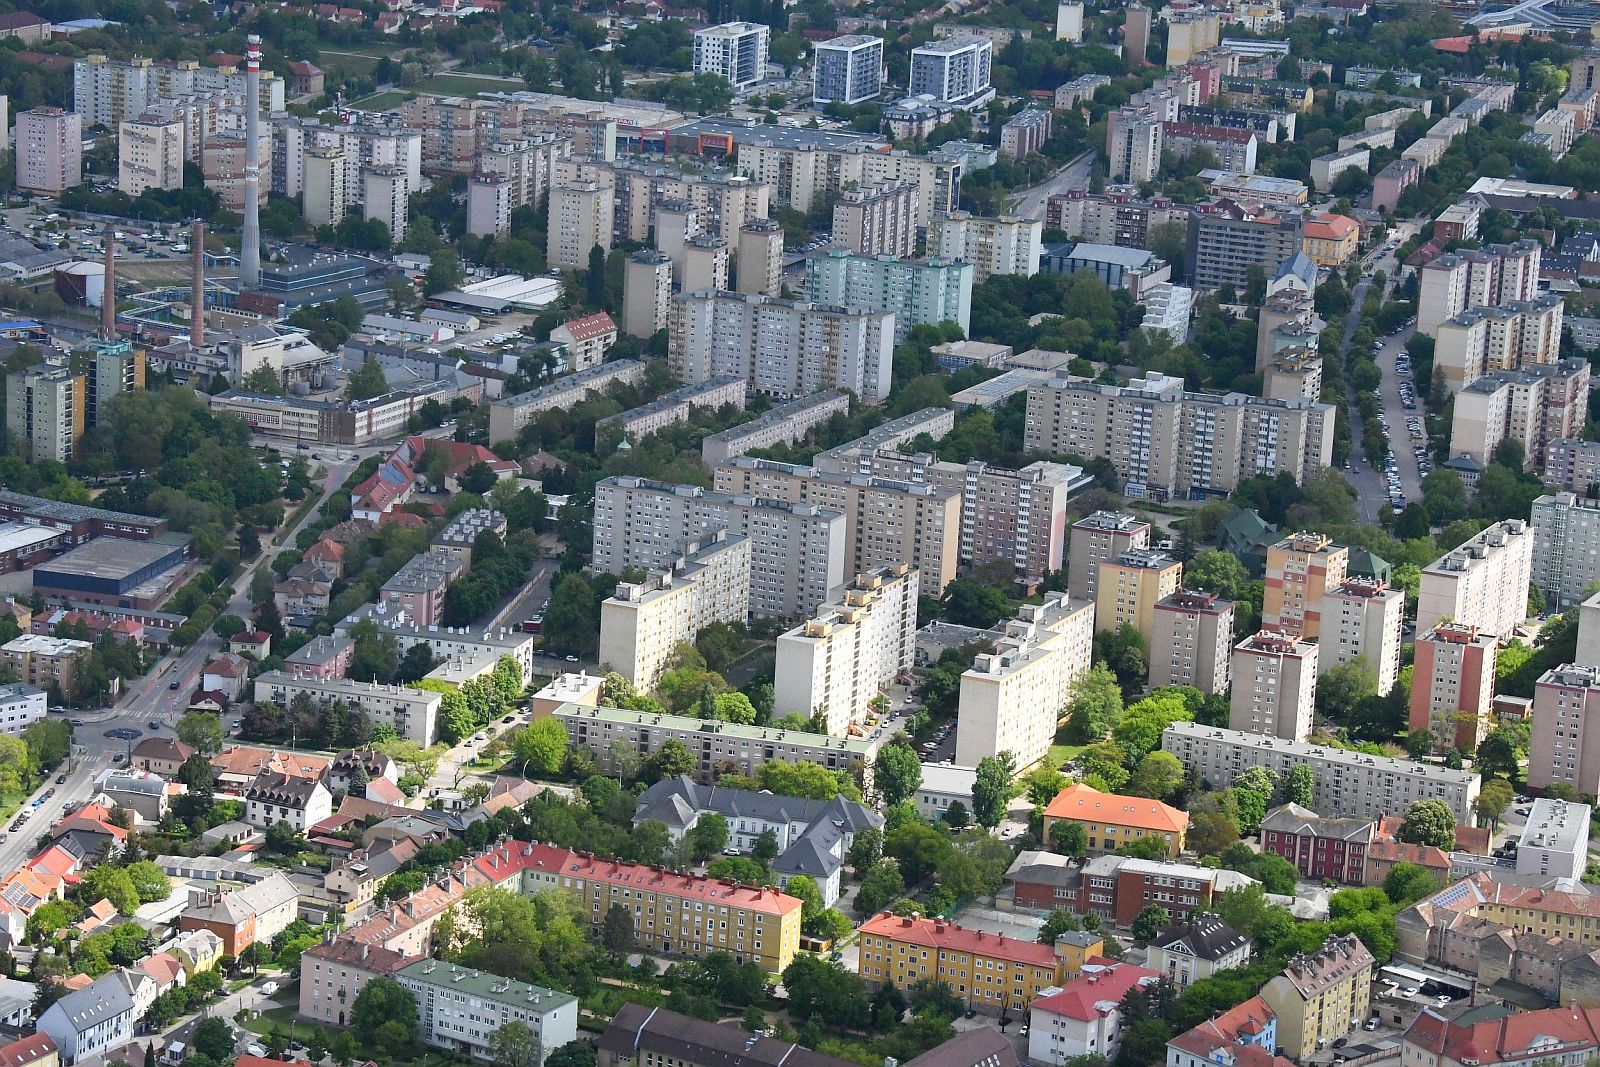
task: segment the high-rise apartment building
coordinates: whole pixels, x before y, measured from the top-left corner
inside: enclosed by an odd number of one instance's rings
[[[659,569],[675,558],[686,542],[705,542],[721,531],[746,538],[750,546],[749,614],[782,619],[806,618],[841,594],[850,556],[846,515],[813,503],[789,503],[626,476],[603,479],[595,487],[592,565],[597,572],[620,573],[627,568]]]
[[[1234,649],[1230,675],[1232,684],[1229,729],[1294,741],[1305,741],[1312,729],[1319,651],[1318,646],[1290,633],[1272,630],[1263,630],[1241,642]]]
[[[1268,547],[1261,618],[1263,627],[1314,639],[1320,634],[1323,596],[1344,582],[1348,569],[1349,550],[1336,545],[1325,535],[1301,531]]]
[[[1311,400],[1280,401],[1234,393],[1220,395],[1185,392],[1183,380],[1151,371],[1122,388],[1062,377],[1028,390],[1024,447],[1042,452],[1109,459],[1127,495],[1159,498],[1230,491],[1255,474],[1289,474],[1297,484],[1332,462],[1334,408]]]
[[[975,767],[981,759],[1009,751],[1021,770],[1046,758],[1074,684],[1090,667],[1094,624],[1094,605],[1051,592],[1040,605],[1023,605],[1015,619],[1005,621],[994,652],[977,655],[971,668],[961,676],[956,736],[955,765]]]
[[[985,38],[962,35],[929,42],[912,50],[908,93],[913,96],[928,95],[941,102],[955,103],[961,106],[976,106],[992,96],[991,77],[993,42]]]
[[[781,293],[783,281],[783,228],[776,220],[761,218],[743,224],[739,229],[737,241],[737,268],[734,289],[741,293],[778,297]]]
[[[893,313],[895,342],[903,341],[913,326],[955,322],[965,334],[969,328],[972,290],[976,273],[971,263],[934,256],[923,259],[904,259],[891,255],[862,256],[843,248],[832,248],[807,259],[805,284],[806,300],[823,305]]]
[[[1514,628],[1527,617],[1528,590],[1532,576],[1534,534],[1526,521],[1513,519],[1496,523],[1428,565],[1421,572],[1416,622],[1419,631],[1426,630],[1445,620],[1476,628],[1509,642]]]
[[[1249,214],[1235,204],[1214,210],[1196,213],[1189,227],[1186,259],[1189,284],[1202,290],[1229,286],[1242,293],[1249,282],[1252,267],[1259,268],[1270,279],[1283,263],[1301,253],[1303,242],[1303,219],[1294,212]]]
[[[960,182],[964,164],[960,155],[918,154],[902,151],[884,151],[855,143],[840,146],[796,145],[789,139],[753,132],[737,144],[737,167],[740,173],[771,187],[775,202],[808,212],[819,202],[835,200],[848,185],[864,186],[880,182],[913,183],[918,189],[916,227],[930,226],[933,212],[955,210],[959,205]]]
[[[658,218],[658,209],[670,202],[686,203],[696,212],[696,233],[708,233],[735,245],[741,226],[768,218],[773,190],[771,184],[729,171],[682,168],[667,164],[620,158],[608,161],[603,159],[564,160],[558,168],[557,179],[590,179],[613,185],[615,205],[614,216],[615,236],[629,241],[646,242]]]
[[[1487,467],[1500,441],[1515,440],[1523,446],[1525,463],[1537,466],[1546,456],[1551,443],[1581,435],[1586,424],[1591,367],[1585,359],[1567,359],[1551,364],[1538,364],[1511,371],[1494,371],[1475,380],[1455,395],[1450,450],[1454,457],[1469,456]]]
[[[354,163],[340,147],[318,147],[306,151],[304,165],[303,216],[313,225],[337,225],[343,218],[351,199],[348,186],[357,177]]]
[[[64,464],[72,460],[86,427],[85,378],[65,366],[46,364],[39,364],[7,375],[6,427],[23,448],[30,461],[52,460]]]
[[[1493,306],[1480,306],[1467,309],[1436,325],[1434,367],[1442,374],[1447,392],[1452,395],[1485,374],[1558,362],[1560,355],[1564,304],[1559,295],[1548,293],[1528,301],[1519,300]]]
[[[1356,576],[1348,578],[1336,588],[1329,589],[1322,597],[1319,648],[1319,669],[1324,672],[1337,665],[1363,658],[1374,670],[1378,694],[1388,694],[1398,679],[1403,638],[1405,597],[1403,589],[1389,587],[1386,581]]]
[[[1153,108],[1123,107],[1108,116],[1107,149],[1110,161],[1109,178],[1137,185],[1152,181],[1159,168],[1163,144],[1164,122]]]
[[[879,96],[883,85],[883,38],[857,33],[818,43],[815,52],[813,103],[836,102],[852,106]]]
[[[111,59],[104,55],[92,54],[74,61],[73,110],[87,126],[117,127],[123,120],[140,116],[162,98],[201,94],[224,93],[241,102],[246,97],[246,74],[242,66],[207,67],[193,61],[157,62],[141,57],[125,60]],[[274,72],[260,71],[259,91],[262,112],[277,113],[285,111],[285,88],[283,79]]]
[[[51,107],[38,107],[16,115],[15,140],[16,185],[19,191],[55,195],[82,182],[82,117],[78,114]]]
[[[1473,753],[1490,728],[1496,670],[1498,638],[1474,626],[1457,622],[1441,622],[1416,637],[1409,709],[1409,729],[1431,731],[1435,750],[1459,749]]]
[[[1146,248],[1150,245],[1150,230],[1165,223],[1174,223],[1186,232],[1190,219],[1189,208],[1164,197],[1142,198],[1136,186],[1117,185],[1097,194],[1082,190],[1070,190],[1049,196],[1045,208],[1045,228],[1062,230],[1075,240],[1121,247]]]
[[[726,292],[703,291],[681,293],[672,299],[669,311],[669,366],[682,381],[693,383],[716,377],[741,376],[755,390],[788,399],[835,387],[850,390],[869,403],[881,402],[888,395],[895,330],[893,314]]]
[[[863,475],[835,475],[810,467],[740,456],[717,467],[715,474],[716,490],[798,505],[807,504],[842,513],[846,519],[846,570],[854,574],[869,572],[879,567],[907,564],[918,569],[922,595],[939,596],[955,576],[960,549],[961,495],[929,486]]]
[[[183,183],[184,143],[184,123],[176,119],[162,119],[152,114],[121,122],[118,132],[118,190],[136,197],[146,189],[180,189]]]
[[[362,173],[363,193],[363,210],[366,221],[381,221],[388,230],[392,243],[398,244],[404,240],[408,226],[408,202],[411,189],[406,169],[393,164],[381,164],[366,168]]]
[[[551,133],[488,145],[477,157],[477,170],[467,185],[468,232],[481,235],[498,235],[508,231],[511,211],[524,206],[539,208],[546,204],[555,181],[558,164],[571,158],[573,138]]]
[[[774,689],[774,715],[822,716],[829,734],[844,736],[853,722],[867,718],[871,701],[885,692],[895,677],[911,672],[915,655],[919,582],[916,572],[905,565],[858,575],[844,591],[841,600],[824,605],[817,615],[777,638]]]
[[[1263,373],[1274,356],[1286,348],[1315,347],[1322,328],[1322,321],[1315,313],[1312,294],[1298,289],[1289,289],[1270,295],[1261,308],[1258,321],[1255,370]]]
[[[1534,537],[1532,561],[1533,583],[1544,596],[1548,606],[1564,608],[1580,603],[1600,576],[1600,502],[1568,491],[1540,496],[1533,502],[1530,521]]]
[[[1153,631],[1149,642],[1150,686],[1189,685],[1209,695],[1228,692],[1234,636],[1234,605],[1216,594],[1181,588],[1156,603],[1153,615]]]
[[[744,623],[748,618],[748,593],[750,578],[750,543],[739,535],[718,534],[707,546],[691,541],[681,557],[664,570],[652,572],[643,582],[619,582],[614,595],[601,604],[599,658],[602,670],[616,670],[642,691],[652,690],[679,643],[692,642],[701,630],[715,622]]]
[[[684,243],[682,255],[682,288],[687,292],[707,291],[720,292],[729,290],[730,251],[726,242],[708,234],[698,234],[687,239]]]
[[[1124,58],[1135,71],[1148,65],[1147,56],[1151,25],[1151,12],[1149,8],[1139,3],[1131,3],[1127,6],[1124,28]]]
[[[551,192],[549,216],[547,261],[553,269],[587,269],[592,248],[597,246],[609,253],[613,235],[613,195],[609,186],[593,180],[555,183]]]
[[[409,190],[422,189],[422,131],[399,126],[358,123],[329,124],[313,118],[279,114],[271,117],[271,152],[264,149],[261,158],[264,166],[270,161],[270,192],[292,198],[302,193],[304,184],[304,157],[307,150],[315,148],[334,148],[342,150],[362,170],[382,166],[396,166],[405,172]],[[350,190],[351,206],[360,204],[364,188],[358,183]],[[492,153],[492,145],[484,153]]]
[[[1057,41],[1067,40],[1077,44],[1082,44],[1084,5],[1080,0],[1062,0],[1058,3],[1055,35]]]
[[[765,77],[770,41],[770,28],[766,25],[747,22],[732,22],[695,31],[693,43],[693,70],[695,74],[708,73],[724,77],[736,92],[744,92],[759,84]]]
[[[929,255],[970,263],[974,269],[974,284],[980,284],[995,275],[1017,275],[1030,276],[1039,272],[1043,223],[1037,219],[1026,219],[1019,216],[980,217],[964,211],[937,213],[929,230],[927,246]]]
[[[1533,726],[1528,758],[1527,783],[1530,788],[1542,791],[1555,784],[1566,785],[1579,795],[1595,796],[1600,793],[1600,668],[1569,663],[1546,671],[1536,683],[1532,714]]]
[[[1508,245],[1495,245],[1463,253],[1438,256],[1422,267],[1419,273],[1419,295],[1416,332],[1432,337],[1441,323],[1468,309],[1536,299],[1541,260],[1541,246],[1533,240],[1521,240]]]
[[[1015,114],[1003,124],[1001,129],[1000,152],[1015,159],[1020,159],[1030,154],[1042,151],[1051,134],[1051,110],[1029,107]]]
[[[648,339],[668,327],[672,292],[672,265],[669,257],[656,250],[646,249],[631,253],[624,263],[622,332],[637,338]]]
[[[1119,557],[1125,553],[1150,548],[1151,525],[1129,514],[1120,512],[1098,511],[1071,525],[1067,555],[1068,591],[1073,598],[1093,602],[1097,600],[1098,581],[1101,564]]]
[[[834,204],[832,230],[834,241],[843,244],[858,255],[887,255],[906,258],[915,252],[920,193],[916,185],[906,182],[881,182],[870,185],[844,189]]]
[[[1181,584],[1183,564],[1160,551],[1148,549],[1132,549],[1101,563],[1096,584],[1095,628],[1097,632],[1115,631],[1125,623],[1138,631],[1148,643],[1154,632],[1154,616],[1156,604],[1177,591]]]
[[[82,362],[86,379],[84,392],[86,428],[100,425],[105,416],[107,404],[115,395],[145,389],[146,353],[126,341],[97,340],[90,342],[77,356]]]

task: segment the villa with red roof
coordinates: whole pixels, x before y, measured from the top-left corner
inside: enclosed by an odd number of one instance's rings
[[[570,369],[576,371],[596,366],[603,362],[605,353],[618,339],[618,328],[608,313],[601,312],[596,314],[564,322],[551,331],[550,341],[565,345]]]
[[[1032,1002],[1029,1012],[1028,1059],[1032,1062],[1057,1067],[1071,1058],[1088,1055],[1116,1058],[1122,1030],[1121,1003],[1129,990],[1151,986],[1162,978],[1157,971],[1096,956],[1087,963],[1082,974],[1061,988],[1048,990]]]
[[[1167,847],[1168,858],[1174,858],[1183,850],[1188,823],[1188,813],[1156,800],[1101,792],[1083,783],[1074,783],[1059,793],[1043,811],[1043,829],[1047,841],[1054,823],[1062,821],[1077,822],[1084,826],[1088,837],[1087,848],[1091,854],[1112,852],[1140,838],[1153,835],[1162,838]]]

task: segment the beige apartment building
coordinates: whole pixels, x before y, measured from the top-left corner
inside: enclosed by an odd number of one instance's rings
[[[1542,247],[1534,240],[1521,240],[1509,245],[1495,245],[1463,253],[1439,256],[1423,266],[1419,273],[1418,333],[1433,337],[1442,323],[1468,309],[1532,300],[1537,297]]]
[[[1299,742],[1307,739],[1312,729],[1319,649],[1317,645],[1291,633],[1263,629],[1235,646],[1230,674],[1232,686],[1229,726],[1232,730]]]
[[[782,295],[783,233],[781,225],[777,221],[766,218],[758,218],[747,222],[739,228],[737,236],[737,274],[734,287],[737,292],[775,297]]]
[[[773,407],[757,418],[704,438],[702,442],[701,459],[707,466],[713,467],[730,459],[757,449],[795,443],[806,438],[814,427],[849,409],[849,395],[841,391],[824,391]]]
[[[73,459],[87,425],[86,381],[83,375],[74,373],[70,367],[47,364],[38,364],[6,375],[6,427],[22,447],[27,458],[34,461],[51,460],[65,464]]]
[[[592,393],[601,394],[614,383],[633,384],[642,379],[646,365],[638,360],[623,359],[600,364],[562,377],[548,384],[527,392],[501,398],[490,403],[489,424],[489,442],[493,444],[516,437],[524,426],[546,411],[571,407]]]
[[[1414,646],[1413,672],[1408,721],[1411,730],[1430,730],[1436,750],[1461,749],[1473,753],[1492,725],[1491,715],[1499,643],[1497,637],[1471,625],[1454,622],[1441,622],[1417,637]]]
[[[1529,750],[1527,783],[1530,788],[1541,790],[1555,784],[1564,784],[1580,795],[1594,796],[1600,793],[1600,667],[1568,664],[1547,671],[1536,683],[1533,707],[1533,730]]]
[[[832,475],[807,466],[738,457],[715,469],[716,490],[798,505],[813,505],[846,516],[847,571],[860,574],[885,566],[910,565],[919,572],[922,595],[938,597],[955,575],[960,553],[961,496],[955,492],[864,475]]]
[[[1323,375],[1323,359],[1315,349],[1308,346],[1282,349],[1271,356],[1264,371],[1263,394],[1266,398],[1291,401],[1300,399],[1315,400],[1321,396]]]
[[[1352,1031],[1370,1016],[1371,986],[1375,964],[1373,955],[1353,933],[1329,938],[1317,952],[1292,958],[1282,973],[1268,981],[1259,994],[1277,1017],[1278,1041],[1285,1054],[1298,1060]]]
[[[1439,324],[1435,337],[1435,367],[1442,372],[1447,392],[1453,395],[1478,378],[1494,372],[1554,363],[1559,360],[1564,307],[1561,297],[1548,293],[1530,300],[1467,309]]]
[[[730,249],[726,241],[708,234],[698,234],[688,238],[684,243],[682,254],[682,288],[686,291],[698,291],[703,290],[720,291],[729,290]]]
[[[74,697],[76,686],[76,671],[93,648],[91,642],[39,634],[25,633],[0,646],[0,666],[8,669],[20,682],[48,692],[54,687],[66,698]]]
[[[812,503],[792,503],[760,499],[755,496],[623,476],[601,480],[595,487],[592,567],[600,573],[620,573],[627,568],[659,569],[672,561],[687,542],[706,541],[721,530],[744,537],[750,543],[751,565],[748,602],[750,615],[781,619],[805,619],[841,596],[850,556],[847,519],[843,513]]]
[[[744,537],[722,533],[704,545],[691,541],[680,558],[665,569],[652,572],[643,582],[619,582],[614,595],[601,604],[599,658],[602,671],[616,670],[642,691],[652,690],[679,643],[692,643],[700,631],[714,622],[746,623],[748,616],[748,595],[750,575],[750,544]]]
[[[631,253],[624,263],[623,288],[622,332],[639,339],[648,339],[668,327],[672,292],[672,263],[670,257],[659,251],[646,249]]]
[[[351,201],[350,184],[355,178],[357,168],[356,161],[341,148],[334,146],[321,146],[308,149],[304,155],[303,215],[313,225],[335,225],[342,220]]]
[[[560,164],[572,157],[573,141],[571,137],[548,133],[532,137],[503,140],[487,145],[478,155],[477,168],[467,185],[467,232],[480,235],[499,235],[509,230],[511,212],[520,207],[542,208],[548,200]]]
[[[1073,598],[1096,601],[1100,565],[1133,550],[1149,549],[1151,525],[1125,512],[1098,511],[1072,524],[1070,530],[1067,556],[1068,592]]]
[[[383,222],[393,243],[404,241],[408,227],[408,206],[411,187],[408,174],[404,167],[393,164],[380,164],[364,168],[362,173],[363,195],[363,215],[366,220]]]
[[[1153,632],[1149,642],[1150,686],[1189,685],[1209,694],[1228,692],[1234,637],[1234,605],[1216,594],[1181,588],[1156,604],[1153,617]]]
[[[833,208],[832,232],[834,241],[848,247],[857,254],[866,256],[885,255],[907,258],[915,253],[916,245],[919,192],[914,183],[883,181],[866,186],[843,189]]]
[[[927,254],[972,263],[975,269],[974,282],[978,285],[995,275],[1032,275],[1038,273],[1041,254],[1043,221],[1012,215],[983,218],[961,210],[935,214],[928,236]]]
[[[55,195],[82,182],[82,121],[79,114],[52,107],[38,107],[16,115],[14,147],[17,191]]]
[[[1403,639],[1405,596],[1403,589],[1392,588],[1382,579],[1350,577],[1323,596],[1319,651],[1319,672],[1325,672],[1333,666],[1364,658],[1375,672],[1378,694],[1387,694],[1398,679]]]
[[[1319,637],[1323,612],[1322,602],[1327,593],[1344,582],[1348,569],[1349,550],[1345,547],[1336,545],[1325,535],[1309,532],[1299,532],[1269,547],[1267,553],[1261,618],[1263,627],[1310,638]]]
[[[146,189],[168,190],[182,187],[185,156],[184,123],[178,119],[166,120],[150,114],[122,122],[118,131],[118,190],[136,197]]]
[[[1109,459],[1126,494],[1158,499],[1227,493],[1255,474],[1289,474],[1297,484],[1332,462],[1334,407],[1309,400],[1281,401],[1235,393],[1220,395],[1185,392],[1182,379],[1151,372],[1123,387],[1060,378],[1028,390],[1024,446],[1033,451]]]
[[[772,187],[774,202],[808,213],[816,203],[837,198],[849,184],[864,188],[881,182],[904,183],[916,186],[915,228],[928,228],[935,212],[957,210],[962,166],[960,158],[881,150],[859,145],[835,148],[794,146],[764,139],[758,134],[738,144],[736,170]]]
[[[1095,632],[1114,631],[1124,624],[1130,625],[1149,642],[1153,636],[1156,604],[1175,593],[1181,584],[1183,564],[1160,551],[1147,549],[1132,549],[1100,564],[1096,587]]]
[[[897,676],[908,675],[914,663],[917,622],[918,574],[905,565],[857,575],[838,602],[825,605],[814,618],[777,637],[774,688],[774,715],[823,716],[828,734],[845,736],[852,724],[867,718],[871,701],[883,693]]]
[[[551,189],[548,228],[547,263],[554,269],[584,269],[588,266],[591,249],[596,246],[608,253],[612,245],[614,202],[612,188],[595,180],[578,180],[556,183]]]
[[[696,209],[699,232],[719,238],[732,246],[736,244],[740,230],[750,223],[770,218],[773,186],[747,176],[723,171],[697,171],[664,164],[619,159],[609,160],[574,160],[563,167],[562,177],[598,180],[613,185],[616,204],[614,218],[615,234],[618,239],[646,243],[660,206],[666,202],[684,202]]]
[[[1421,573],[1416,622],[1419,631],[1430,629],[1445,620],[1477,628],[1508,642],[1517,626],[1527,617],[1527,599],[1532,572],[1533,532],[1527,521],[1512,519],[1495,524],[1425,567]]]
[[[983,758],[1010,751],[1020,771],[1046,758],[1074,684],[1090,667],[1094,626],[1094,605],[1052,592],[1041,605],[1023,605],[1016,618],[1006,621],[994,652],[976,656],[972,667],[961,676],[954,764],[973,767]]]
[[[1120,107],[1109,116],[1107,137],[1111,180],[1141,185],[1152,180],[1160,168],[1164,129],[1162,116],[1154,107]]]
[[[1562,439],[1581,436],[1587,418],[1590,366],[1586,360],[1570,359],[1551,364],[1533,365],[1519,370],[1491,372],[1475,380],[1456,395],[1451,431],[1451,452],[1454,457],[1469,456],[1486,467],[1500,441],[1511,439],[1523,444],[1528,464],[1542,463],[1550,445]]]

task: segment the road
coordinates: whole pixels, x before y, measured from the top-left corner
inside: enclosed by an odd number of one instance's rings
[[[1046,181],[1023,191],[1014,198],[1013,213],[1026,218],[1044,219],[1046,203],[1049,196],[1075,189],[1088,189],[1089,175],[1094,157],[1094,152],[1086,152],[1067,163]]]

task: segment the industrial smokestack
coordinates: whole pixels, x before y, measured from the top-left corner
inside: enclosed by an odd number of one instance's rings
[[[247,37],[246,63],[246,117],[244,167],[244,206],[239,278],[241,290],[254,289],[260,285],[259,180],[260,166],[258,156],[259,132],[261,38],[253,34]]]
[[[191,232],[192,262],[192,281],[190,337],[191,347],[198,349],[203,345],[205,329],[204,257],[205,224],[197,219],[192,223]]]
[[[105,231],[104,242],[104,278],[100,330],[101,338],[105,340],[114,340],[116,336],[115,326],[116,304],[115,245],[112,228],[108,226]]]

